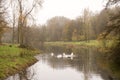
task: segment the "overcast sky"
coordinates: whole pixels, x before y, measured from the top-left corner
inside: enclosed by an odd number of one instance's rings
[[[72,19],[74,19],[82,14],[84,9],[86,8],[90,8],[88,9],[93,12],[98,12],[102,10],[104,8],[105,4],[105,0],[44,0],[44,3],[41,5],[44,7],[40,8],[42,9],[37,12],[39,13],[36,13],[36,20],[37,24],[45,24],[47,20],[55,16],[62,16]]]

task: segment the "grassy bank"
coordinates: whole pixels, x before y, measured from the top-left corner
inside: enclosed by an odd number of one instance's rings
[[[33,56],[39,52],[35,50],[30,50],[19,48],[15,45],[14,46],[4,45],[0,45],[0,79],[4,78],[8,76],[16,73],[19,72],[19,71],[24,69],[29,66],[35,62],[36,62],[36,60]]]
[[[104,41],[102,40],[97,41],[99,40],[91,40],[88,42],[84,41],[74,42],[65,42],[61,41],[53,42],[45,42],[45,45],[54,45],[58,46],[61,45],[59,46],[64,45],[74,45],[77,46],[75,45],[82,46],[88,46],[101,47],[110,47],[114,45],[112,45],[113,41],[111,40],[112,41],[108,40]]]
[[[116,41],[112,40],[91,40],[88,42],[84,41],[74,42],[66,42],[62,41],[50,42],[45,42],[45,46],[52,46],[65,47],[72,47],[70,48],[74,47],[72,48],[77,47],[85,48],[88,47],[94,47],[99,49],[99,51],[104,52],[108,52],[111,47],[115,46],[114,42]]]

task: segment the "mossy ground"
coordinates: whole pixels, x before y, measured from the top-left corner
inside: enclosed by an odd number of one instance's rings
[[[20,71],[21,70],[25,69],[26,68],[32,64],[37,61],[34,57],[34,55],[35,55],[40,52],[36,51],[37,50],[30,50],[17,47],[17,45],[11,45],[13,46],[6,44],[8,45],[4,44],[6,45],[0,45],[0,79],[2,79],[6,77],[16,73]]]

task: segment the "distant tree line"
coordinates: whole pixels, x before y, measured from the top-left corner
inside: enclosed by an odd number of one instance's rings
[[[98,36],[103,34],[102,33],[104,32],[109,21],[110,13],[115,10],[116,10],[116,8],[114,9],[103,10],[99,13],[97,13],[95,14],[90,11],[88,10],[90,9],[85,9],[82,15],[75,19],[76,20],[71,20],[65,17],[59,16],[54,17],[48,20],[46,24],[44,25],[38,25],[40,26],[36,25],[28,26],[24,28],[23,27],[25,33],[23,42],[26,44],[30,44],[31,42],[33,45],[33,42],[41,42],[39,43],[46,41],[86,41],[98,39]],[[13,29],[15,30],[14,35],[14,42],[18,43],[18,28],[16,27]],[[109,38],[111,38],[110,36]]]
[[[54,17],[48,20],[46,25],[43,25],[39,26],[33,25],[31,28],[30,26],[31,30],[33,30],[29,32],[33,33],[31,32],[33,31],[35,33],[32,38],[32,35],[31,38],[35,39],[35,38],[39,41],[86,41],[88,42],[89,40],[93,40],[97,39],[100,34],[105,30],[105,26],[107,25],[109,18],[109,16],[106,10],[104,10],[97,14],[93,14],[93,13],[88,10],[90,9],[85,9],[83,13],[83,15],[79,16],[77,19],[73,20],[71,20],[65,17],[59,16]],[[37,33],[37,37],[35,37],[36,35]]]
[[[114,23],[117,21],[110,21],[115,19],[119,17],[119,11],[119,7],[117,7],[109,9],[105,9],[98,13],[93,13],[88,9],[84,9],[83,14],[76,18],[77,19],[71,20],[65,17],[59,16],[54,17],[48,20],[46,24],[44,25],[38,25],[40,26],[33,24],[35,25],[30,26],[28,22],[28,19],[30,15],[31,17],[31,12],[35,7],[37,4],[41,5],[41,0],[37,0],[34,2],[36,3],[32,5],[28,12],[24,9],[25,10],[21,10],[25,7],[23,6],[24,0],[17,0],[11,2],[11,5],[13,9],[13,24],[11,30],[11,32],[9,32],[4,35],[3,34],[3,29],[1,26],[0,33],[0,40],[2,39],[3,42],[5,42],[20,43],[22,47],[23,46],[27,46],[36,44],[40,43],[41,44],[46,41],[84,41],[89,42],[89,40],[92,40],[99,39],[99,38],[107,36],[107,38],[113,38],[110,36],[117,37],[117,36],[112,36],[115,35],[116,31],[118,36],[119,36],[119,27],[117,28],[112,27],[108,28],[109,27],[108,25],[112,26],[111,23],[114,22]],[[114,17],[113,17],[114,19],[111,17],[115,15],[112,13],[118,14],[118,16]],[[1,16],[0,20],[1,19],[5,20],[4,19],[2,15],[4,14],[0,14]],[[17,1],[18,6],[16,9],[16,5],[15,3]],[[111,3],[107,3],[108,6]],[[2,25],[4,23],[0,23],[2,27]],[[18,14],[16,17],[15,13]],[[116,23],[119,23],[119,19],[118,22]],[[11,33],[12,36],[10,36]],[[108,33],[112,33],[110,34]],[[109,36],[106,35],[108,35],[109,34]],[[7,35],[7,39],[6,37]],[[10,38],[12,37],[12,39]],[[37,1],[39,2],[36,2]],[[10,40],[11,39],[11,42]]]

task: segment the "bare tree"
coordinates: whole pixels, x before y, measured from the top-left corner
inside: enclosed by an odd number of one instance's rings
[[[12,21],[11,19],[12,23],[12,28],[13,26],[12,31],[12,42],[14,45],[15,35],[15,29],[16,21],[15,8],[15,4],[12,4],[11,2],[12,12]]]
[[[32,14],[31,14],[36,8],[41,7],[42,1],[43,0],[11,0],[11,3],[16,5],[16,11],[17,15],[16,16],[18,15],[18,44],[19,42],[21,47],[26,45],[24,43],[25,39],[24,41],[25,33],[25,28],[27,27],[28,23],[27,24],[28,20],[27,22],[28,17],[32,16]]]
[[[4,31],[7,26],[7,24],[5,20],[4,15],[6,10],[3,4],[4,2],[4,0],[0,0],[0,43],[2,43],[1,40],[2,36]]]
[[[106,7],[113,5],[115,5],[119,4],[120,0],[108,0],[108,3],[107,1]]]
[[[90,17],[91,15],[89,9],[84,9],[83,19],[84,25],[84,33],[86,42],[89,42],[90,36],[90,25],[91,27]]]
[[[111,14],[109,18],[109,21],[106,27],[106,29],[102,35],[103,38],[104,36],[104,38],[112,32],[115,32],[116,34],[119,38],[120,40],[120,0],[109,0],[106,5],[106,9],[107,8],[113,5],[116,5],[115,9],[112,9]]]

